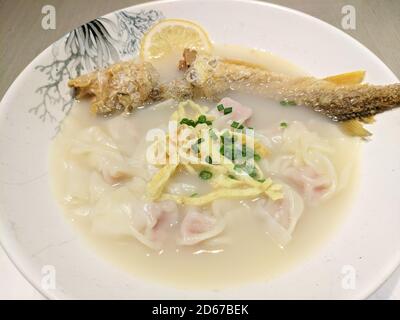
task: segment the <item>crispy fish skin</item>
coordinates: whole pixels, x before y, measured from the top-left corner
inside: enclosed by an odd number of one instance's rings
[[[132,60],[116,63],[105,69],[92,72],[73,79],[69,80],[68,85],[76,90],[76,98],[92,97],[91,108],[94,114],[103,115],[109,115],[120,112],[131,112],[136,108],[145,104],[153,102],[172,98],[177,100],[192,99],[193,89],[192,85],[184,80],[175,80],[168,84],[159,84],[159,74],[150,63]]]
[[[366,84],[338,85],[326,80],[309,77],[293,77],[275,73],[259,67],[243,62],[226,60],[198,53],[195,59],[191,53],[191,61],[186,63],[180,62],[180,66],[186,66],[186,80],[195,87],[201,89],[203,96],[207,98],[211,98],[229,90],[242,90],[254,92],[279,101],[283,100],[292,101],[299,105],[304,105],[311,108],[315,111],[323,114],[335,121],[343,121],[371,116],[393,108],[400,104],[400,84],[384,85],[378,86]]]
[[[93,112],[97,114],[106,115],[121,111],[131,111],[137,107],[142,105],[158,94],[158,74],[154,68],[150,63],[142,63],[134,61],[128,61],[115,64],[106,69],[92,72],[69,81],[68,85],[76,89],[76,98],[82,98],[88,96],[93,96],[91,107]]]

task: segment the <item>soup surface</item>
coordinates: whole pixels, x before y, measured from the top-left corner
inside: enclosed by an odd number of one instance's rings
[[[223,105],[227,110],[232,104],[234,112],[251,110],[242,123],[253,129],[259,148],[268,152],[254,157],[258,172],[253,177],[259,184],[271,180],[280,190],[276,200],[272,200],[267,192],[248,197],[220,196],[199,206],[196,201],[227,183],[237,183],[243,176],[218,175],[214,172],[211,178],[183,165],[176,169],[166,183],[163,197],[150,202],[146,197],[150,182],[163,167],[149,162],[147,157],[149,148],[154,145],[147,134],[155,127],[167,132],[169,120],[178,109],[178,102],[168,101],[143,107],[129,115],[120,115],[110,118],[95,117],[90,113],[88,102],[76,102],[54,142],[51,151],[51,165],[53,190],[67,217],[96,251],[134,275],[182,288],[217,289],[246,282],[268,280],[301,263],[329,239],[343,220],[355,188],[358,173],[357,168],[360,143],[358,139],[345,136],[334,123],[303,107],[284,104],[243,93],[232,92],[219,103],[204,101],[186,102],[181,108],[187,108],[191,105],[201,106],[205,114],[214,115],[212,127],[219,133],[232,129],[232,119],[219,114],[217,105]],[[305,74],[300,69],[268,53],[232,46],[216,46],[216,53],[231,59],[240,59],[263,65],[273,71],[295,75]],[[162,61],[156,66],[165,80],[176,77],[175,65],[167,61]],[[214,169],[206,164],[207,171],[212,173]],[[217,179],[221,177],[221,184],[217,184]]]

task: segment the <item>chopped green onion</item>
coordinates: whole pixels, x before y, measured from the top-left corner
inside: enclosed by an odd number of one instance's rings
[[[229,173],[228,177],[234,180],[238,180],[237,179],[234,175],[230,174]]]
[[[239,129],[244,129],[244,126],[238,122],[237,121],[233,121],[231,125],[232,128]]]
[[[235,160],[236,157],[236,159],[241,158],[240,156],[241,150],[234,146],[237,139],[237,137],[233,135],[231,135],[228,131],[224,131],[222,135],[220,136],[221,142],[220,150],[220,154],[226,157],[231,160]]]
[[[255,153],[254,156],[254,160],[256,161],[260,161],[261,160],[261,156]]]
[[[224,108],[223,104],[219,104],[218,106],[217,104],[217,110],[220,111],[224,110]]]
[[[241,153],[243,157],[246,157],[247,151],[246,145],[242,145],[242,152]]]
[[[187,124],[185,125],[195,127],[196,125],[196,124],[192,119],[184,118],[180,121],[180,124]]]
[[[229,108],[224,108],[224,109],[223,112],[224,110],[224,115],[230,114],[232,111],[233,110],[232,107],[227,107]]]
[[[236,164],[234,166],[234,170],[237,171],[243,171],[249,175],[251,177],[255,179],[257,176],[257,172],[255,167],[253,166],[249,166],[248,163],[244,163],[246,164],[240,164],[242,165]]]
[[[238,128],[240,125],[240,123],[236,121],[233,121],[231,125],[231,127],[236,128]]]
[[[281,122],[280,125],[281,128],[287,128],[288,126],[289,125],[285,122]]]
[[[292,100],[283,100],[279,102],[281,103],[280,104],[283,106],[296,106],[296,102]]]
[[[254,158],[256,160],[257,156],[259,157],[259,155],[256,155],[253,149],[246,146],[246,144],[242,144],[242,156],[247,158],[248,159]],[[259,160],[261,159],[257,159]]]
[[[208,164],[212,164],[212,160],[211,156],[207,156],[205,159],[205,160]]]
[[[212,174],[211,172],[206,170],[202,170],[199,174],[199,177],[204,180],[208,180],[212,178]]]
[[[191,149],[195,152],[198,153],[200,152],[199,145],[200,144],[205,140],[203,138],[199,138],[196,142],[191,145]]]
[[[193,119],[183,118],[180,122],[180,124],[185,124],[188,126],[196,127],[198,124],[202,124],[204,123],[211,126],[212,122],[213,121],[207,120],[205,115],[200,115],[197,121],[191,120]]]
[[[198,196],[198,193],[194,193],[190,195],[190,197],[194,197]]]
[[[257,173],[255,169],[253,169],[249,174],[249,176],[255,179],[257,177]]]
[[[199,124],[203,123],[206,123],[207,120],[205,115],[200,115],[198,118],[197,123],[201,123]]]
[[[267,180],[264,178],[262,179],[258,179],[257,181],[261,183],[265,182]]]

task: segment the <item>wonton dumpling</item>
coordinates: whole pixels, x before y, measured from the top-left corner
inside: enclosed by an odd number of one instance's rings
[[[126,187],[122,187],[103,195],[97,203],[91,216],[92,228],[93,232],[109,236],[132,236],[132,228],[139,230],[143,230],[149,221],[145,214],[143,208],[144,203],[137,199]]]
[[[138,141],[138,132],[133,122],[132,124],[132,119],[127,119],[129,118],[121,116],[116,118],[108,119],[105,125],[108,133],[117,146],[119,151],[125,156],[131,155],[134,151]]]
[[[309,159],[309,163],[303,166],[289,166],[282,171],[284,175],[296,188],[304,197],[307,203],[311,205],[314,205],[321,201],[330,197],[335,192],[336,186],[336,175],[332,163],[325,157],[319,155],[319,158]],[[312,163],[313,159],[316,163]]]
[[[153,249],[157,249],[161,248],[169,234],[170,229],[178,222],[178,209],[176,203],[169,201],[164,201],[156,203],[147,203],[137,197],[130,191],[128,187],[121,187],[108,194],[104,195],[96,205],[95,209],[91,217],[93,232],[108,236],[133,236],[145,245]]]
[[[272,155],[280,154],[269,161],[265,159],[262,163],[265,170],[274,174],[285,180],[296,188],[299,193],[304,196],[307,204],[314,205],[332,196],[336,190],[337,184],[337,174],[334,166],[328,156],[333,150],[328,141],[318,136],[317,134],[310,131],[301,123],[294,121],[288,127],[281,131],[280,135],[275,132],[269,137],[268,145],[271,150]]]
[[[151,203],[145,205],[145,211],[147,215],[148,219],[148,224],[144,233],[145,237],[155,245],[161,247],[171,233],[172,228],[178,223],[178,208],[177,204],[173,201],[160,201],[162,202]]]
[[[282,184],[283,195],[283,199],[272,201],[274,200],[262,198],[255,201],[255,211],[264,221],[266,231],[279,246],[283,247],[291,240],[291,236],[299,219],[303,213],[304,207],[303,200],[295,190],[286,185]]]
[[[90,196],[90,192],[87,184],[81,182],[82,180],[86,181],[90,178],[89,172],[78,163],[74,161],[69,160],[64,162],[65,174],[64,195],[65,193],[64,199],[66,204],[71,207],[77,207],[86,204],[89,200]]]
[[[102,198],[102,196],[107,194],[108,193],[112,192],[112,186],[106,182],[105,181],[102,175],[101,175],[97,172],[93,172],[90,176],[89,185],[90,200],[94,203],[98,201]]]
[[[182,245],[193,245],[212,238],[220,234],[223,230],[225,226],[224,221],[220,217],[214,216],[207,212],[202,212],[197,208],[189,208],[183,219],[181,223],[180,229],[180,233],[181,237],[178,243]]]
[[[71,153],[78,156],[81,156],[86,163],[91,167],[95,169],[102,174],[106,182],[110,184],[116,184],[122,180],[132,176],[131,171],[125,160],[114,141],[108,134],[98,127],[93,126],[80,132],[77,137],[71,142]]]

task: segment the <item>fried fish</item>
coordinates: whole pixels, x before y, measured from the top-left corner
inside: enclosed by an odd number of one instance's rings
[[[362,119],[391,109],[400,105],[400,84],[382,85],[360,84],[337,84],[326,79],[320,79],[313,77],[295,77],[273,72],[254,64],[221,58],[186,49],[183,54],[183,58],[178,65],[183,74],[183,78],[167,83],[160,83],[158,73],[149,62],[131,61],[117,63],[105,69],[90,73],[69,81],[68,85],[76,89],[78,98],[93,96],[92,109],[96,114],[105,115],[123,111],[129,112],[146,103],[172,98],[178,100],[189,99],[195,97],[201,97],[209,99],[216,99],[229,90],[239,90],[251,92],[289,104],[303,105],[323,114],[334,121],[345,121],[353,119]]]

